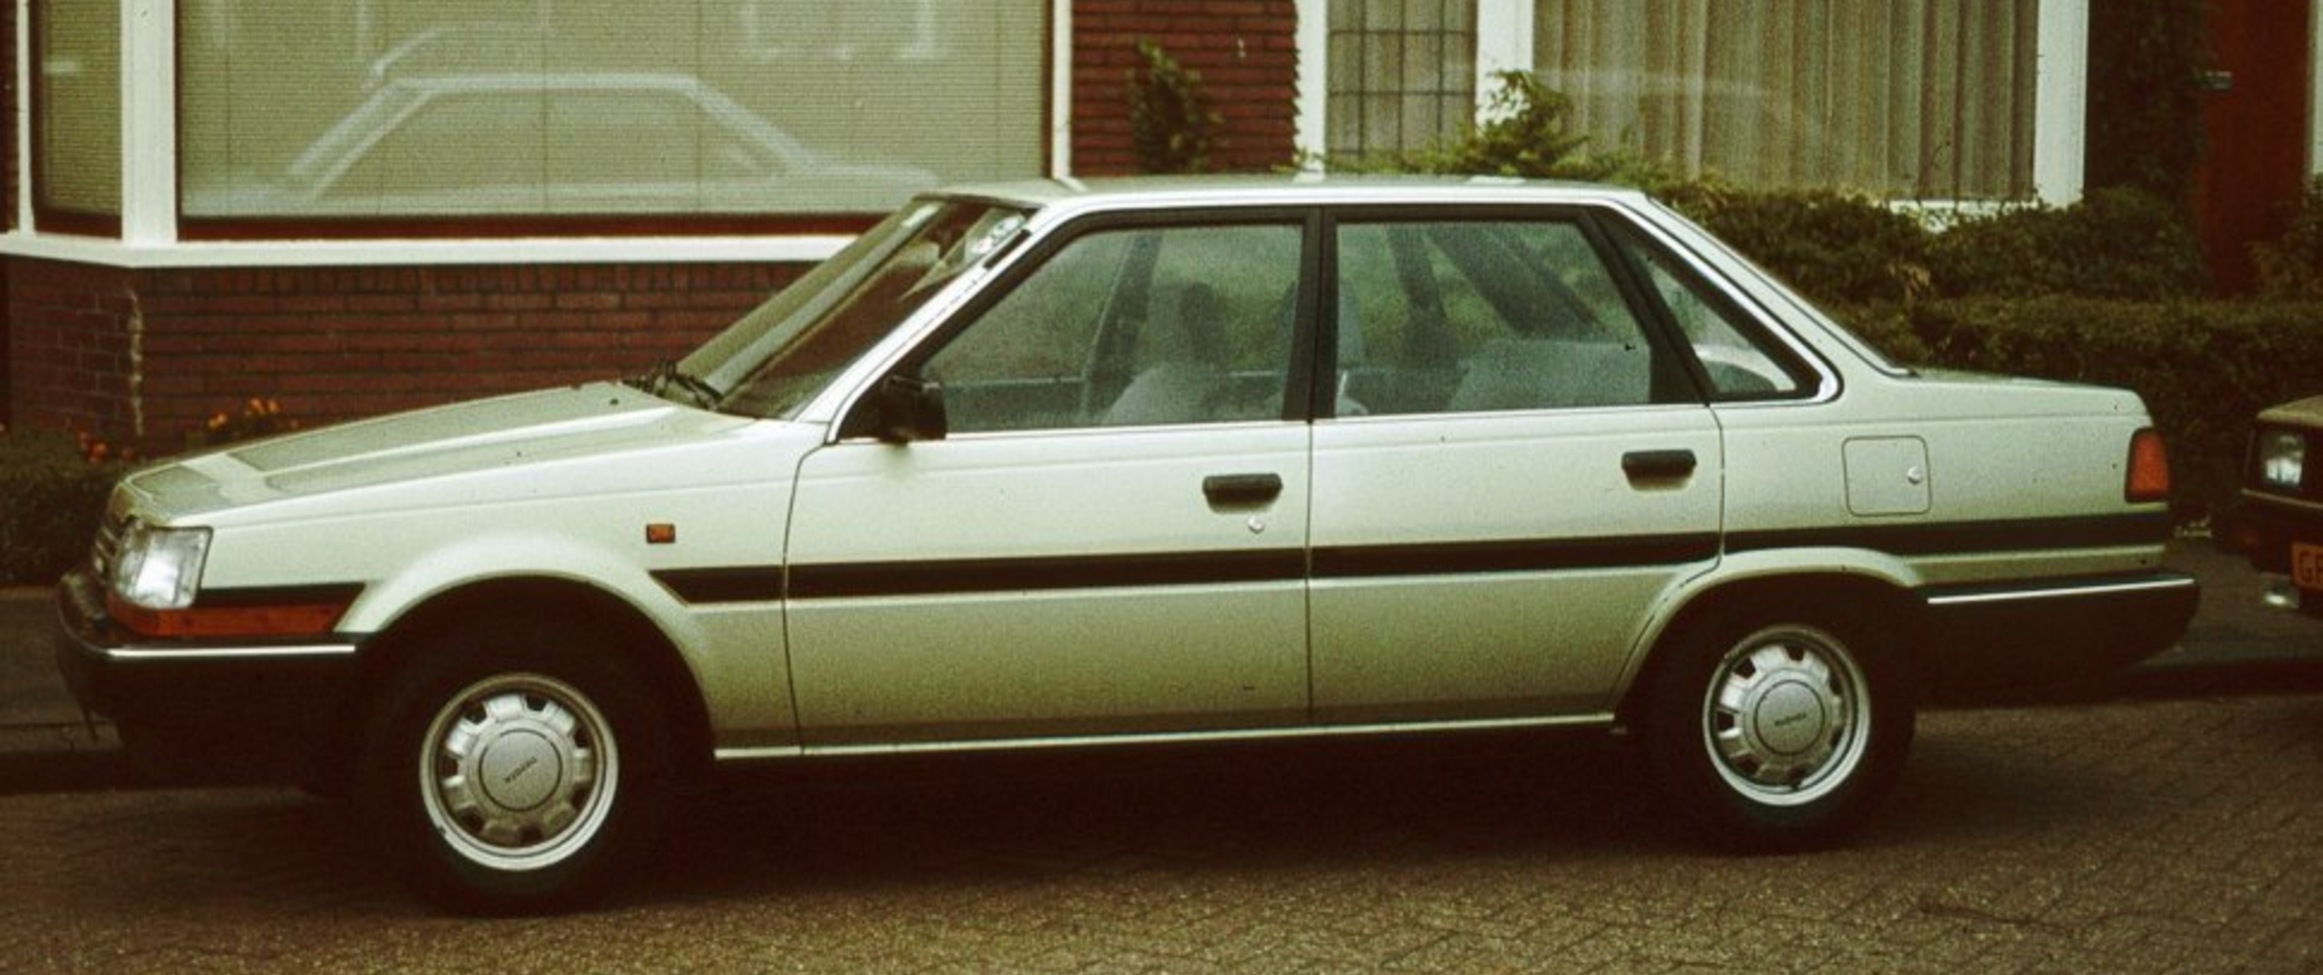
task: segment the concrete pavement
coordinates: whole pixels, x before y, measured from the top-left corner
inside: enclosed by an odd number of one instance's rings
[[[2219,693],[2282,690],[2323,691],[2323,622],[2262,606],[2260,578],[2239,560],[2217,553],[2206,539],[2173,544],[2168,563],[2201,579],[2203,604],[2181,645],[2139,666],[2108,691],[2145,696],[2194,696]],[[85,718],[66,690],[53,662],[53,595],[46,589],[0,589],[0,793],[115,786],[129,782],[118,736],[107,721]]]

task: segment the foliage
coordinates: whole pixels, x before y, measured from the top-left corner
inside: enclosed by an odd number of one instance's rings
[[[1499,85],[1493,93],[1482,124],[1471,124],[1459,140],[1435,144],[1410,156],[1403,167],[1425,172],[1487,175],[1541,179],[1574,177],[1575,169],[1585,165],[1583,151],[1588,137],[1569,132],[1570,101],[1560,93],[1550,90],[1530,72],[1503,71],[1494,75]]]
[[[1943,295],[2030,297],[2065,295],[2133,300],[2166,300],[2201,295],[2208,287],[2200,244],[2181,209],[2145,190],[2118,187],[2091,191],[2082,200],[2062,209],[2038,205],[2011,208],[1992,215],[1964,217],[1932,239],[1928,263],[1935,291]]]
[[[2276,239],[2254,243],[2251,252],[2257,270],[2259,294],[2270,298],[2300,300],[2323,300],[2323,176],[2310,179],[2296,208],[2290,213],[2285,230]]]
[[[1133,145],[1142,171],[1155,174],[1199,173],[1208,170],[1210,154],[1217,144],[1222,117],[1212,108],[1199,70],[1186,69],[1153,41],[1141,38],[1135,45],[1143,66],[1130,72],[1127,87],[1128,113]]]
[[[91,461],[87,444],[96,442],[66,434],[0,429],[0,585],[47,584],[57,579],[88,552],[112,485],[125,468],[114,461]]]

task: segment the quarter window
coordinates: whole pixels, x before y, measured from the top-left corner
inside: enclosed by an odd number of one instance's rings
[[[1644,271],[1656,299],[1662,304],[1699,361],[1715,398],[1725,401],[1795,395],[1807,387],[1810,374],[1791,357],[1762,337],[1764,332],[1681,267],[1665,252],[1647,245],[1625,229],[1612,235],[1617,247],[1630,255]]]

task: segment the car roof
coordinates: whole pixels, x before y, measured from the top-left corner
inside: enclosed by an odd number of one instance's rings
[[[1270,175],[1145,177],[1031,180],[957,185],[935,192],[936,196],[987,200],[1042,210],[1184,209],[1244,206],[1308,206],[1322,204],[1429,204],[1444,205],[1514,203],[1532,204],[1642,202],[1646,195],[1635,189],[1586,183],[1525,180],[1504,177],[1294,173]]]

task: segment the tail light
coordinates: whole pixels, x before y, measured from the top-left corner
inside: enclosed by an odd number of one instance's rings
[[[2171,493],[2171,478],[2166,448],[2159,432],[2152,428],[2142,428],[2133,435],[2129,449],[2125,488],[2126,499],[2132,503],[2152,503],[2167,502]]]

